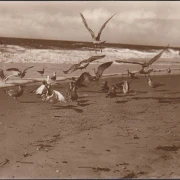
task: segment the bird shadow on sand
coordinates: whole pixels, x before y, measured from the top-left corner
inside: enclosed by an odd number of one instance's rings
[[[18,101],[21,103],[41,103],[43,101]]]
[[[180,97],[171,98],[167,97],[169,98],[165,97],[134,97],[130,99],[135,100],[151,100],[149,99],[157,100],[159,104],[160,103],[168,103],[171,104],[169,103],[175,104],[176,103],[180,103]]]
[[[124,101],[120,100],[122,101],[118,100],[114,102],[118,103],[117,104],[125,103],[129,102],[126,100],[122,100]]]
[[[65,109],[70,109],[75,111],[79,113],[82,113],[83,111],[84,110],[80,109],[73,105],[61,106],[57,105],[53,105],[53,108],[54,106],[56,110]]]

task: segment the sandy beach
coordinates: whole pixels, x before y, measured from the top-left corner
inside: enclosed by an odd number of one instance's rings
[[[131,91],[128,95],[118,94],[118,100],[105,98],[105,94],[98,91],[100,87],[92,87],[87,82],[88,88],[83,88],[78,90],[79,96],[79,107],[75,102],[67,104],[56,103],[54,106],[41,101],[35,94],[28,93],[39,85],[28,85],[25,89],[25,93],[18,99],[22,102],[19,103],[0,90],[0,105],[1,109],[0,116],[0,178],[155,178],[174,178],[180,176],[179,167],[180,148],[179,135],[180,124],[179,120],[180,116],[180,88],[178,75],[173,75],[169,76],[155,76],[151,78],[155,81],[166,84],[155,91],[148,86],[146,77],[140,77],[140,79],[133,82],[130,87]],[[67,82],[63,82],[54,88],[64,94],[68,85]],[[113,78],[108,78],[109,85],[116,83],[121,78],[115,77]],[[101,79],[101,84],[104,80],[105,79]]]

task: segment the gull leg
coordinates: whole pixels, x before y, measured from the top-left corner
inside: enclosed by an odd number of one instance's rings
[[[14,98],[15,100],[19,102],[19,101],[15,96]]]

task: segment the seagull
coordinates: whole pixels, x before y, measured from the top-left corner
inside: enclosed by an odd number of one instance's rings
[[[56,79],[56,72],[54,72],[52,78],[51,76],[51,80],[55,81]]]
[[[125,94],[129,93],[130,85],[130,83],[126,80],[125,80],[122,86],[123,88],[123,93]]]
[[[127,69],[128,75],[129,78],[130,76],[130,79],[140,79],[137,77],[137,73],[133,73],[128,70]]]
[[[165,85],[160,83],[154,82],[149,78],[148,81],[149,88],[150,87],[154,89],[155,89],[161,86],[163,86]]]
[[[104,58],[105,56],[106,55],[102,55],[100,56],[92,56],[87,59],[83,60],[77,64],[75,64],[72,66],[71,67],[69,70],[63,71],[65,74],[68,74],[73,72],[79,69],[82,71],[82,69],[86,69],[87,66],[92,62],[98,59]]]
[[[43,81],[41,86],[38,88],[30,92],[30,93],[34,93],[34,91],[36,95],[41,95],[46,93],[47,91],[46,87],[47,83],[46,81]]]
[[[74,80],[75,85],[79,88],[82,87],[87,87],[83,84],[82,83],[86,80],[88,80],[90,82],[94,81],[94,77],[89,74],[88,72],[83,72],[77,80]]]
[[[167,71],[170,75],[171,72],[171,69],[169,68],[168,67]]]
[[[108,81],[106,80],[100,90],[101,91],[107,93],[109,90]]]
[[[46,88],[47,88],[47,92],[45,96],[45,94],[42,95],[42,100],[49,103],[54,104],[58,103],[56,102],[61,102],[65,103],[67,102],[64,96],[58,91],[52,89],[51,85],[47,85]]]
[[[109,93],[106,95],[106,98],[116,98],[117,101],[116,90],[116,89],[115,85],[112,85],[112,86]]]
[[[43,75],[45,71],[44,67],[42,71],[36,71],[39,73],[42,75]]]
[[[10,96],[14,98],[15,100],[19,102],[17,98],[21,96],[22,96],[22,95],[24,91],[23,87],[26,87],[23,85],[19,85],[18,89],[16,89],[4,90],[4,92],[5,92]]]
[[[151,59],[147,62],[143,63],[137,62],[128,61],[116,60],[116,62],[120,63],[124,63],[137,64],[142,66],[142,69],[138,72],[141,74],[147,74],[149,75],[153,70],[154,69],[150,69],[149,66],[151,65],[162,56],[163,53],[168,50],[169,46],[169,45],[165,48],[163,49],[165,50],[163,50],[158,54]]]
[[[120,81],[114,85],[117,89],[118,87],[120,91],[121,92],[124,82],[125,81]]]
[[[96,49],[97,45],[99,45],[104,43],[107,41],[101,41],[100,38],[102,32],[106,25],[110,20],[112,17],[113,19],[113,17],[116,13],[113,15],[104,23],[99,31],[97,36],[95,36],[95,34],[89,27],[87,23],[85,18],[84,17],[82,13],[80,13],[80,15],[85,26],[91,35],[93,40],[93,44],[94,44]]]
[[[95,74],[94,80],[97,82],[98,82],[99,85],[99,79],[100,79],[103,73],[107,68],[111,66],[113,62],[107,62],[102,64],[98,67],[98,69],[97,70],[93,69]]]
[[[77,101],[78,97],[77,91],[77,87],[74,82],[71,82],[69,87],[67,91],[67,98],[70,99],[72,100],[70,101],[76,101],[79,106],[79,102]]]
[[[5,77],[3,69],[0,69],[0,80],[3,81],[6,79],[6,75]]]
[[[47,84],[51,85],[55,85],[56,84],[55,80],[51,79],[49,75],[48,75],[46,80]]]
[[[9,71],[14,71],[15,72],[14,76],[19,77],[22,79],[25,75],[27,72],[25,72],[29,69],[35,67],[33,66],[27,68],[22,71],[18,70],[20,69],[14,68],[10,68],[6,70]]]

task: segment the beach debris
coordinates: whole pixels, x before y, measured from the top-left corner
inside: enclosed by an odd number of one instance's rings
[[[106,168],[96,167],[91,168],[95,171],[94,172],[102,171],[107,172],[112,171],[108,168]]]
[[[141,139],[136,135],[132,138],[135,139]]]
[[[41,150],[41,149],[44,149],[44,150],[47,149],[47,147],[54,147],[50,145],[45,145],[45,144],[38,144],[33,146],[40,146],[37,148],[37,151]],[[45,149],[44,148],[45,148]]]
[[[23,156],[25,157],[32,156],[32,155],[28,153],[24,153]]]
[[[180,148],[180,146],[177,146],[173,145],[171,146],[159,146],[154,149],[158,150],[169,151],[178,151]]]
[[[81,12],[80,15],[85,26],[87,30],[88,30],[92,37],[93,43],[95,46],[96,49],[97,45],[103,44],[107,41],[101,41],[100,38],[102,32],[106,25],[110,20],[110,19],[114,18],[113,17],[116,13],[113,15],[104,23],[99,31],[97,36],[95,36],[95,34],[89,27],[85,18]]]
[[[119,163],[121,164],[116,164],[116,166],[123,165],[129,165],[129,163]]]
[[[8,163],[10,162],[10,160],[6,158],[5,157],[5,161],[1,163],[0,162],[1,167],[2,167]]]
[[[66,161],[62,161],[62,163],[69,163]]]
[[[137,178],[137,176],[133,171],[124,176],[121,178]]]
[[[34,164],[34,162],[26,162],[20,161],[16,161],[16,163],[20,163],[27,164]]]
[[[60,170],[56,170],[56,173],[60,172],[58,171]]]

